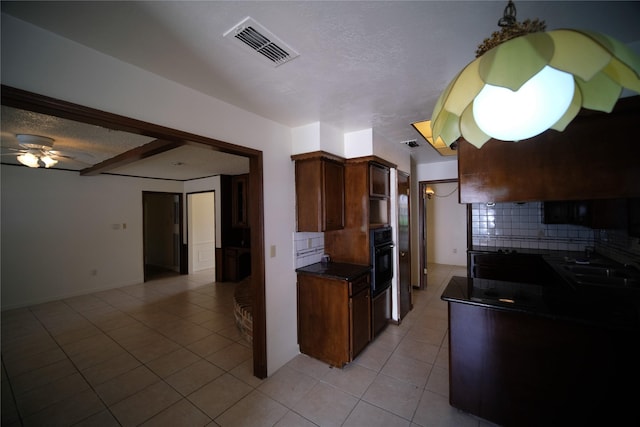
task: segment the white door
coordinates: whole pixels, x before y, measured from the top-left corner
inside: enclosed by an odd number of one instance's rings
[[[187,194],[188,228],[189,274],[199,271],[207,269],[215,268],[215,201],[214,192],[205,192],[201,193]]]

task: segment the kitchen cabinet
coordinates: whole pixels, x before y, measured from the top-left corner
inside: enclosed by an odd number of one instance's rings
[[[388,167],[377,163],[369,163],[369,193],[370,197],[379,197],[388,198],[390,195],[389,186],[390,188],[390,172]]]
[[[370,264],[369,230],[389,225],[389,219],[390,199],[389,194],[390,182],[390,169],[397,166],[375,156],[367,156],[345,160],[345,226],[343,230],[325,234],[325,249],[335,260],[357,264]]]
[[[296,208],[297,220],[297,231],[320,232],[343,229],[344,225],[344,164],[341,158],[324,153],[313,153],[309,155],[291,156],[295,163]]]
[[[590,204],[590,220],[589,227],[596,229],[626,229],[628,226],[628,216],[629,212],[627,199],[602,199],[600,200],[593,200]]]
[[[342,367],[353,360],[367,345],[371,340],[371,309],[369,273],[347,280],[338,278],[304,274],[298,274],[297,287],[298,315],[298,341],[301,352],[336,367]]]
[[[627,199],[621,198],[619,199],[609,199],[570,201],[545,201],[543,204],[543,223],[548,224],[568,224],[581,225],[595,229],[623,229],[627,228],[628,222],[628,214]]]
[[[223,280],[226,281],[236,282],[241,280],[251,274],[251,256],[249,248],[241,247],[226,247],[224,250],[224,267],[223,271],[224,276]]]
[[[249,227],[248,220],[248,208],[247,199],[249,178],[248,174],[233,176],[231,180],[232,190],[231,194],[232,198],[232,227],[239,228],[245,228]]]
[[[389,287],[372,298],[372,333],[374,337],[386,328],[391,318],[392,303],[391,298],[391,287]]]
[[[584,201],[548,201],[543,203],[543,224],[565,224],[588,225],[590,221],[589,214],[589,209],[588,202]]]
[[[585,322],[568,320],[566,314],[555,318],[526,313],[526,309],[508,310],[455,301],[447,294],[453,285],[462,290],[467,289],[467,278],[454,277],[442,298],[448,301],[449,331],[449,400],[453,407],[503,426],[590,425],[640,425],[636,394],[632,392],[640,380],[640,372],[637,361],[640,356],[637,344],[638,331],[608,328]]]
[[[390,171],[389,167],[373,162],[369,162],[369,174],[368,178],[369,184],[369,226],[383,226],[388,225],[389,221],[390,185]]]
[[[637,162],[640,157],[640,145],[633,136],[637,133],[637,124],[640,113],[640,96],[621,98],[610,114],[583,110],[563,132],[549,130],[535,137],[517,143],[491,140],[479,149],[461,139],[458,145],[458,168],[461,203],[483,203],[487,202],[575,200],[640,197],[640,169]]]

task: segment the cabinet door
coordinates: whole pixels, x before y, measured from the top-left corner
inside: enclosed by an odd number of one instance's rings
[[[354,295],[350,300],[350,328],[351,332],[350,353],[351,361],[367,346],[371,339],[371,310],[370,289],[367,287]]]
[[[461,203],[474,203],[516,201],[593,199],[616,197],[639,197],[640,170],[638,163],[640,148],[636,138],[628,137],[637,133],[640,110],[640,95],[619,99],[611,114],[584,110],[562,133],[550,130],[520,143],[491,140],[480,149],[461,139],[458,145],[458,166]],[[604,144],[595,135],[606,135],[607,141],[615,141],[615,150],[608,144]]]
[[[391,287],[389,287],[384,291],[382,292],[373,299],[372,306],[372,314],[371,312],[372,320],[371,322],[372,326],[372,331],[373,337],[377,335],[387,326],[391,316]]]
[[[350,361],[349,354],[349,328],[350,312],[347,281],[307,275],[298,275],[298,341],[301,352],[331,365],[341,367]]]
[[[388,168],[374,163],[371,163],[369,167],[370,177],[370,196],[375,197],[389,197],[390,193],[389,189],[390,173]]]
[[[596,229],[626,229],[628,226],[628,203],[627,199],[602,199],[600,200],[594,200],[590,202],[591,214],[591,218],[590,227]]]
[[[248,210],[247,201],[248,179],[248,175],[240,175],[232,177],[232,227],[244,228],[248,227]]]
[[[336,161],[317,158],[296,161],[295,171],[296,175],[296,197],[297,231],[319,232],[342,229],[344,225],[344,165]]]
[[[234,282],[238,280],[238,254],[236,249],[230,248],[224,248],[224,280]]]
[[[328,161],[323,161],[323,168],[324,176],[323,183],[324,217],[323,231],[338,230],[344,228],[344,166],[336,162]]]

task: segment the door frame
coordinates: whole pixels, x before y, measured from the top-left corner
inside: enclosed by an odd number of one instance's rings
[[[183,208],[184,210],[183,199],[183,193],[152,191],[142,191],[143,239],[143,281],[146,282],[148,281],[146,265],[146,253],[147,255],[146,238],[147,228],[145,211],[146,213],[145,197],[151,194],[160,194],[174,196],[178,196],[178,211],[179,233],[179,241],[180,243],[178,248],[173,247],[174,252],[173,256],[178,256],[179,261],[178,263],[180,275],[188,274],[188,270],[185,269],[188,267],[188,257],[185,256],[183,248],[184,244],[184,236],[183,231],[184,223]],[[177,249],[177,255],[175,252]]]
[[[420,277],[418,289],[424,290],[427,286],[427,278],[428,274],[427,265],[427,235],[428,231],[426,225],[426,214],[427,216],[426,203],[427,199],[426,194],[426,190],[427,186],[442,183],[447,183],[458,182],[457,178],[453,179],[447,179],[423,181],[419,181],[419,195],[421,202],[419,205],[419,219],[418,221],[420,241],[419,246],[419,256],[420,260],[419,265],[419,275]]]
[[[251,259],[252,273],[251,277],[253,321],[253,373],[257,378],[267,378],[266,319],[265,280],[263,162],[263,155],[262,151],[162,126],[95,109],[4,85],[0,85],[1,104],[12,107],[122,131],[156,138],[149,148],[139,147],[105,162],[81,172],[80,175],[87,175],[105,173],[111,168],[146,157],[161,153],[183,145],[190,145],[245,157],[249,158],[249,181],[248,204],[253,207],[249,212],[249,225],[251,229],[251,247],[255,254]]]
[[[412,273],[411,263],[412,259],[411,254],[411,244],[412,242],[411,235],[411,179],[410,174],[398,170],[396,176],[396,184],[397,188],[396,195],[398,202],[398,219],[400,216],[399,202],[400,198],[400,186],[403,185],[406,181],[407,195],[407,218],[408,222],[407,227],[407,252],[406,256],[402,256],[402,249],[400,246],[400,224],[398,224],[398,281],[397,279],[398,287],[397,294],[398,300],[397,309],[398,319],[400,323],[413,308],[412,281],[411,275]],[[404,257],[408,263],[408,270],[409,304],[405,313],[403,313],[402,306],[402,281],[400,275],[401,271],[400,266],[400,261]],[[401,180],[402,176],[404,181],[401,185]]]

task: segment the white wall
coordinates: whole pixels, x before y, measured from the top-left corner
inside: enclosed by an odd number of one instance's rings
[[[410,204],[411,228],[412,232],[411,241],[411,275],[412,285],[418,286],[420,282],[420,276],[422,273],[420,270],[420,245],[419,224],[419,206],[422,201],[422,197],[419,193],[419,183],[423,181],[427,181],[451,179],[457,179],[458,175],[458,163],[456,159],[436,163],[422,164],[411,163],[411,187]]]
[[[178,182],[111,176],[82,177],[76,172],[40,169],[3,165],[0,169],[1,185],[1,261],[2,309],[23,306],[100,290],[143,282],[143,234],[142,191],[182,192],[182,184]]]
[[[14,87],[148,122],[260,150],[263,152],[265,268],[267,347],[268,375],[272,373],[298,353],[296,326],[295,272],[291,265],[293,254],[293,243],[291,237],[295,227],[294,192],[294,172],[291,160],[291,129],[238,108],[38,28],[2,13],[1,38],[2,83]],[[117,257],[124,265],[112,270],[111,285],[126,283],[139,278],[132,269],[130,260],[121,259],[118,253]],[[29,295],[35,299],[42,293],[48,293],[52,280],[47,274],[40,270],[30,277],[33,288]],[[81,258],[66,263],[69,269],[62,272],[69,280],[80,281],[89,265]],[[71,234],[56,242],[59,251],[60,245],[73,247],[81,245],[82,236]],[[27,252],[37,239],[29,232],[24,238]],[[12,258],[22,268],[28,269],[32,259]],[[62,214],[58,222],[66,229],[74,228]],[[40,208],[40,215],[46,216],[52,208],[44,204]],[[277,249],[275,258],[269,257],[269,250],[273,244]],[[91,177],[83,185],[95,182]],[[111,176],[105,180],[118,180]],[[140,206],[140,201],[130,201]],[[41,179],[42,175],[33,175]]]
[[[426,203],[427,253],[427,262],[432,263],[466,266],[467,262],[466,252],[467,246],[466,224],[467,220],[467,209],[466,204],[458,204],[458,182],[451,183],[441,183],[429,185],[436,193]]]

